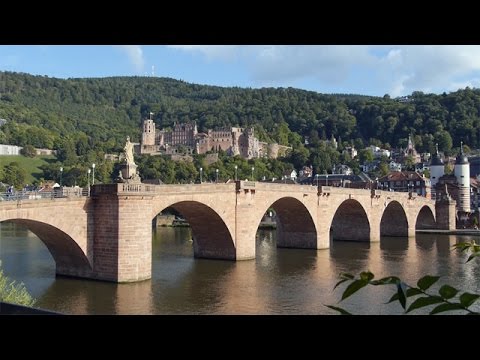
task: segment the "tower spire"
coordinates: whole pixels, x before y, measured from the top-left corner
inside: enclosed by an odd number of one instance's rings
[[[436,143],[436,154],[438,155],[439,154],[438,147],[438,143]]]
[[[461,141],[461,144],[460,153],[463,154],[463,141]]]

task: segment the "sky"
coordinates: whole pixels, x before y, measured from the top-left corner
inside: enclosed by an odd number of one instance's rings
[[[440,93],[453,91],[467,87],[480,87],[480,46],[466,45],[403,45],[399,46],[335,45],[151,45],[75,45],[71,46],[61,45],[12,46],[0,45],[0,71],[11,71],[62,78],[125,76],[146,76],[167,77],[198,84],[257,88],[264,87],[292,87],[324,93],[343,93],[381,96],[388,94],[392,97],[408,95],[415,91],[422,91],[426,93]]]

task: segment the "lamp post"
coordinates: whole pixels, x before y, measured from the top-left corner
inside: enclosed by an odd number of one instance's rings
[[[92,185],[94,185],[95,181],[95,166],[96,166],[94,162],[92,165]]]
[[[315,177],[316,177],[317,189],[319,186],[319,174],[316,174]]]
[[[216,174],[216,183],[218,183],[218,179],[219,169],[218,168],[215,170]]]
[[[235,181],[237,181],[237,172],[238,166],[236,165],[234,166],[235,170]]]
[[[326,186],[328,186],[328,174],[326,174]]]
[[[202,182],[202,173],[203,169],[201,166],[199,170],[200,170],[200,185]]]
[[[252,166],[251,170],[252,172],[252,181],[254,181],[254,169],[256,169]]]
[[[63,167],[60,167],[60,187],[62,187],[63,173]]]
[[[90,176],[91,170],[90,167],[87,171],[87,183],[88,197],[90,194]]]

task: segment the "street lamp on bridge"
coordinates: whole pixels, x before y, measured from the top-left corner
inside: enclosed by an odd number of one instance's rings
[[[254,181],[254,172],[255,168],[252,166],[251,170],[252,172],[252,181]]]
[[[62,187],[63,173],[63,167],[60,167],[60,187]]]
[[[94,185],[95,181],[95,165],[96,167],[95,163],[92,163],[92,185]]]
[[[199,168],[200,172],[200,185],[202,182],[202,176],[203,168],[201,167]]]
[[[236,165],[234,166],[235,172],[235,181],[237,181],[237,172],[238,166]]]
[[[216,174],[216,183],[218,183],[218,179],[219,169],[218,168],[215,170]]]
[[[91,170],[90,167],[87,171],[87,185],[88,197],[90,194],[90,176]]]

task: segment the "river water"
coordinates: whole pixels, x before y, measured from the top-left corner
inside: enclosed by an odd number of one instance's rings
[[[394,292],[393,286],[367,287],[339,304],[343,286],[333,291],[340,272],[358,273],[365,270],[371,270],[378,278],[391,275],[398,276],[407,283],[413,284],[424,275],[441,275],[439,285],[447,283],[462,290],[480,293],[480,264],[478,258],[465,265],[467,255],[451,248],[456,242],[472,240],[470,236],[419,234],[414,238],[383,238],[380,243],[370,243],[334,241],[328,250],[276,249],[275,231],[257,231],[257,256],[255,260],[235,262],[215,260],[194,259],[190,228],[158,228],[153,234],[153,268],[151,280],[130,284],[117,284],[60,277],[56,278],[54,261],[47,249],[35,235],[21,226],[3,222],[0,226],[0,256],[4,273],[11,278],[24,283],[29,291],[37,300],[36,307],[69,314],[337,314],[324,305],[329,304],[340,306],[355,314],[402,314],[399,303],[385,304]]]

